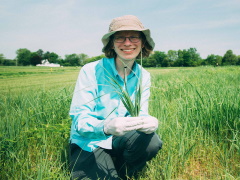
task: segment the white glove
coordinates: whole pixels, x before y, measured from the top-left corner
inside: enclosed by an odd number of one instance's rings
[[[144,125],[143,123],[142,128],[138,129],[138,131],[143,132],[147,134],[150,134],[156,131],[158,127],[158,119],[155,119],[157,118],[150,116],[146,116],[148,117],[141,117],[144,122]]]
[[[106,120],[105,119],[104,126],[104,132],[107,134],[111,134],[117,136],[121,136],[125,134],[130,131],[141,129],[143,127],[144,121],[141,117],[117,117],[117,118]]]

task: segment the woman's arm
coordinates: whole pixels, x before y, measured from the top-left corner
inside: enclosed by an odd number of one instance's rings
[[[70,115],[72,119],[73,122],[72,127],[77,133],[84,137],[90,138],[93,139],[100,139],[107,138],[107,137],[103,130],[103,126],[104,120],[99,117],[98,116],[96,107],[96,103],[97,95],[97,83],[95,75],[95,68],[92,67],[90,63],[82,68],[79,74],[77,82],[75,88],[74,92],[70,109]]]

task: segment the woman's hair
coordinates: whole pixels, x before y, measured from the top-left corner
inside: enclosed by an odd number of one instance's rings
[[[116,58],[117,55],[114,49],[113,48],[114,44],[113,43],[114,34],[109,37],[109,41],[104,50],[105,56],[108,58]],[[141,31],[140,34],[141,32],[140,36],[142,41],[142,43],[144,46],[142,49],[142,57],[148,57],[151,53],[153,49],[152,48],[147,41],[145,36]],[[141,53],[139,53],[139,55],[135,58],[139,59],[141,57]]]

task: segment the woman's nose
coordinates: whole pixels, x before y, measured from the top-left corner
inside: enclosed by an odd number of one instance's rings
[[[130,45],[131,43],[130,39],[128,38],[126,38],[125,42],[124,40],[124,45]]]

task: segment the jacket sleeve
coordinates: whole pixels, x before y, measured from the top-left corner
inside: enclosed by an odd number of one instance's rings
[[[74,92],[70,109],[70,115],[72,119],[72,128],[80,135],[87,138],[96,139],[107,139],[108,136],[106,136],[103,130],[104,123],[103,119],[97,115],[96,109],[97,89],[97,82],[96,80],[94,68],[89,65],[83,67],[80,71]]]
[[[141,105],[140,116],[149,116],[148,109],[148,103],[150,95],[151,80],[150,75],[147,71],[144,70],[143,72],[142,81],[142,90],[141,101]]]

